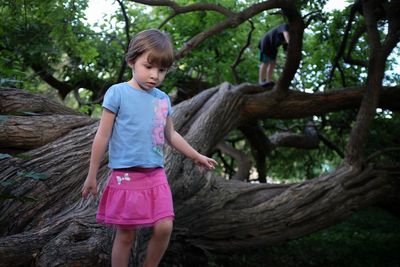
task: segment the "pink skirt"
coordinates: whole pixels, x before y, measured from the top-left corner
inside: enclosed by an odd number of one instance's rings
[[[132,228],[153,226],[158,221],[162,219],[174,219],[174,214],[172,196],[165,172],[163,168],[130,168],[128,169],[116,169],[111,172],[106,186],[101,197],[96,218],[97,222],[110,226],[115,226],[125,228]]]

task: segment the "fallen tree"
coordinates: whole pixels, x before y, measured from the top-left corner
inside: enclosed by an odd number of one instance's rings
[[[386,39],[381,43],[377,41],[377,14],[373,13],[379,1],[364,2],[363,13],[365,17],[371,50],[367,82],[361,86],[314,94],[301,93],[289,86],[299,65],[303,24],[295,9],[285,1],[283,5],[291,23],[295,23],[287,60],[282,75],[273,88],[264,89],[257,85],[245,83],[236,86],[224,83],[204,91],[192,98],[174,106],[173,118],[176,129],[195,149],[210,156],[230,131],[240,128],[249,139],[258,131],[253,128],[258,119],[275,118],[283,119],[302,118],[350,109],[358,110],[357,118],[349,138],[343,161],[334,171],[297,184],[252,184],[242,181],[243,177],[228,181],[214,173],[201,171],[190,161],[168,147],[165,148],[166,168],[173,194],[176,215],[172,239],[164,262],[180,264],[184,266],[200,264],[207,251],[225,252],[263,245],[273,245],[303,236],[341,221],[357,210],[372,205],[381,204],[392,210],[399,205],[399,166],[386,166],[366,161],[362,144],[370,128],[377,107],[398,111],[400,106],[400,87],[382,87],[383,75],[387,58],[399,40],[399,19],[393,16]],[[13,89],[2,88],[0,94],[9,98],[0,98],[1,143],[4,151],[24,149],[24,153],[9,155],[3,153],[0,162],[1,201],[0,206],[1,235],[0,244],[1,266],[42,266],[53,265],[100,266],[109,264],[112,230],[98,225],[94,221],[98,198],[82,200],[80,194],[82,184],[87,175],[91,144],[97,128],[97,122],[51,101]],[[306,135],[277,135],[269,140],[250,140],[253,145],[264,143],[264,158],[269,149],[279,146],[299,146],[299,142],[308,147],[315,146],[316,135],[310,131]],[[141,230],[138,236],[131,263],[141,264],[150,230]],[[56,138],[44,138],[39,142],[33,142],[28,138],[9,138],[8,129],[13,129],[20,137],[33,132],[57,131]],[[99,172],[99,191],[104,187],[108,173],[105,157]],[[40,121],[36,126],[11,128],[17,123]],[[211,33],[216,33],[224,27],[219,25]],[[190,43],[196,45],[204,35]],[[9,101],[14,101],[20,105],[9,105]],[[187,53],[189,45],[179,55]]]

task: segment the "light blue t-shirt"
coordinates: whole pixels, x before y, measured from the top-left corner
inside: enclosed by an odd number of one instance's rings
[[[164,130],[167,116],[170,116],[172,112],[170,100],[167,94],[155,88],[148,92],[135,88],[125,82],[111,86],[107,91],[104,97],[103,107],[116,114],[112,135],[109,142],[109,162],[108,166],[113,169],[121,168],[138,167],[150,168],[157,167],[163,167],[163,156]]]

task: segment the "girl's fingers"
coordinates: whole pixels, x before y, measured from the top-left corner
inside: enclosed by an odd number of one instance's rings
[[[96,196],[97,192],[96,188],[91,188],[83,187],[82,190],[82,196],[83,198],[87,198],[90,192],[93,196]]]

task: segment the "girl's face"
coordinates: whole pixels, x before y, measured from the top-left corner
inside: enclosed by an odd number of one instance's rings
[[[148,61],[148,56],[150,52],[150,51],[144,53],[136,59],[135,63],[130,65],[133,71],[133,79],[131,80],[134,86],[143,90],[148,91],[160,85],[164,79],[167,73],[167,69],[157,65],[151,64]]]

